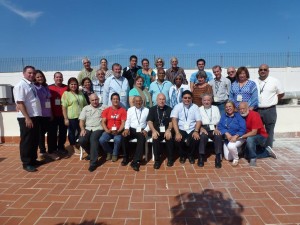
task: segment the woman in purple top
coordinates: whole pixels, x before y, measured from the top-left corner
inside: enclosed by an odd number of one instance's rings
[[[45,76],[42,71],[38,70],[36,70],[35,83],[35,87],[41,104],[42,116],[40,119],[39,136],[39,145],[40,153],[39,160],[44,160],[45,158],[46,153],[45,140],[45,134],[47,133],[50,121],[51,115],[52,117],[50,99],[51,95],[47,84]]]

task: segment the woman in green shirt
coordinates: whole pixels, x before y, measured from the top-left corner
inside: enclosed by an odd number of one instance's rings
[[[67,127],[68,125],[68,137],[70,144],[74,149],[75,154],[80,154],[80,152],[79,148],[76,144],[76,140],[77,140],[80,133],[79,120],[78,120],[80,113],[83,108],[83,107],[87,105],[86,99],[81,91],[79,91],[79,86],[78,81],[75,77],[71,77],[68,81],[68,89],[64,93],[62,96],[62,109],[64,118],[64,122]]]

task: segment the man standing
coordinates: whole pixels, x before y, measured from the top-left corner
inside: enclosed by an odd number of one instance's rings
[[[83,58],[82,61],[82,63],[84,67],[80,73],[78,75],[77,79],[79,84],[81,84],[82,79],[86,77],[88,77],[92,80],[95,79],[95,71],[92,67],[91,69],[91,63],[89,59],[87,58]]]
[[[205,66],[206,62],[204,59],[198,59],[196,63],[198,68],[198,71],[195,72],[191,74],[190,81],[190,89],[192,93],[193,91],[194,84],[198,83],[197,76],[197,75],[199,71],[204,71]],[[207,82],[211,81],[213,78],[212,74],[209,72],[205,71],[207,76],[206,81]]]
[[[166,99],[166,104],[169,105],[170,105],[169,96],[169,91],[172,86],[172,84],[170,81],[166,80],[165,79],[165,73],[164,69],[160,68],[157,72],[157,80],[151,83],[150,86],[149,93],[150,93],[152,97],[152,102],[154,107],[157,103],[156,102],[157,95],[161,93],[165,95]]]
[[[90,159],[90,166],[88,170],[92,173],[97,167],[98,154],[99,146],[99,139],[103,132],[103,128],[101,124],[101,120],[102,120],[101,116],[103,111],[107,106],[100,105],[98,96],[94,93],[89,96],[90,105],[85,106],[82,110],[79,117],[79,124],[81,132],[80,131],[79,142],[80,146],[87,152]]]
[[[213,104],[218,107],[221,114],[223,114],[225,111],[225,103],[228,99],[231,87],[231,83],[229,79],[222,77],[222,71],[221,66],[217,65],[212,68],[215,78],[210,81],[209,82],[209,83],[212,87],[213,90],[214,102]]]
[[[143,67],[137,65],[138,57],[134,55],[133,55],[131,56],[130,57],[130,62],[129,66],[124,68],[122,76],[126,78],[128,81],[130,89],[132,89],[134,84],[134,81],[137,75],[137,71]]]
[[[152,135],[152,139],[154,158],[155,158],[154,169],[159,169],[161,165],[161,157],[162,151],[161,142],[165,139],[166,145],[168,162],[167,163],[167,167],[172,167],[174,163],[173,152],[172,125],[172,121],[170,116],[172,109],[166,105],[166,98],[163,93],[158,94],[156,99],[157,105],[150,108],[149,113],[147,119],[149,128],[151,129]]]
[[[67,89],[67,85],[63,84],[63,74],[60,72],[56,72],[54,75],[54,84],[50,85],[49,84],[49,88],[51,96],[50,100],[51,102],[52,116],[52,120],[50,121],[48,134],[47,138],[48,148],[48,152],[49,154],[53,154],[57,151],[59,153],[64,154],[68,154],[68,152],[65,148],[64,145],[66,141],[67,129],[67,128],[64,123],[64,119],[62,111],[61,100],[61,98],[63,94]],[[57,135],[58,132],[58,137]]]
[[[280,82],[275,78],[269,76],[269,66],[266,64],[261,64],[258,71],[260,77],[255,80],[257,85],[259,94],[258,99],[259,97],[258,106],[258,112],[262,119],[264,125],[269,136],[267,140],[266,145],[267,146],[273,147],[274,131],[275,126],[277,118],[277,114],[276,107],[278,100],[284,96],[284,91]]]
[[[111,100],[111,95],[114,93],[119,93],[120,101],[120,106],[126,109],[128,108],[128,100],[129,88],[128,81],[125,77],[121,76],[121,72],[122,68],[120,64],[116,63],[112,64],[113,76],[111,76],[107,79],[106,80],[104,84],[103,95],[103,104],[109,106],[113,105],[112,104]]]
[[[102,69],[100,69],[96,71],[96,78],[98,78],[92,81],[93,85],[93,89],[94,93],[96,93],[99,99],[99,103],[102,104],[103,100],[103,92],[105,80],[105,76],[106,74],[104,70]]]
[[[227,70],[227,72],[228,76],[226,78],[230,80],[231,82],[232,83],[236,81],[236,69],[235,68],[231,66],[232,67],[228,67]]]
[[[129,160],[128,151],[129,140],[136,138],[137,139],[137,143],[135,152],[131,166],[135,171],[139,171],[141,157],[145,149],[145,144],[147,136],[148,131],[147,122],[146,120],[149,112],[148,108],[143,107],[143,101],[141,96],[135,96],[133,102],[134,100],[134,106],[129,108],[127,112],[127,119],[125,123],[125,129],[122,134],[123,138],[122,141],[123,157],[122,166],[127,165]]]
[[[121,145],[122,134],[124,127],[126,119],[127,114],[125,109],[120,106],[120,97],[118,93],[112,93],[111,98],[112,106],[108,108],[105,109],[102,114],[102,126],[105,132],[104,131],[102,135],[99,140],[99,141],[103,149],[107,154],[106,160],[112,160],[112,163],[113,162],[117,161],[118,157],[119,150]],[[112,149],[109,144],[108,141],[111,139],[115,140],[114,141],[114,148]]]
[[[257,158],[261,158],[272,157],[276,159],[277,157],[271,147],[266,145],[266,143],[268,135],[263,124],[259,114],[255,111],[249,110],[249,106],[247,102],[241,102],[239,106],[239,111],[242,117],[245,119],[246,123],[246,133],[240,137],[246,139],[246,143],[245,154],[247,159],[248,157],[250,164],[250,166],[256,166],[256,160]]]
[[[13,91],[14,97],[17,107],[19,110],[17,117],[20,128],[20,155],[23,166],[23,169],[29,172],[34,172],[38,170],[34,167],[38,164],[37,157],[38,142],[39,122],[39,118],[42,114],[41,109],[41,105],[35,88],[32,83],[35,78],[35,68],[32,66],[26,66],[23,70],[23,79],[14,87]]]
[[[200,139],[199,132],[201,125],[201,121],[202,119],[197,105],[192,103],[192,94],[188,89],[182,93],[183,102],[176,105],[171,113],[172,122],[175,132],[175,140],[179,145],[179,149],[180,163],[183,164],[185,163],[187,156],[190,163],[193,164],[195,163],[194,154],[199,143]],[[188,152],[184,151],[185,145],[185,141],[187,138],[187,144],[189,147]]]

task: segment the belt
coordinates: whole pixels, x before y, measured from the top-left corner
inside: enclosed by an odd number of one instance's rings
[[[270,109],[276,107],[276,105],[273,105],[269,107],[265,107],[259,108],[261,107],[257,108],[260,110],[265,110]]]

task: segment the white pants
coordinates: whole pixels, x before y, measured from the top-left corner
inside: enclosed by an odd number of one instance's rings
[[[245,141],[245,139],[239,139],[235,142],[230,142],[226,145],[224,142],[224,158],[227,160],[231,160],[235,159],[237,160],[239,159],[238,154],[238,148],[242,146],[242,145]]]

